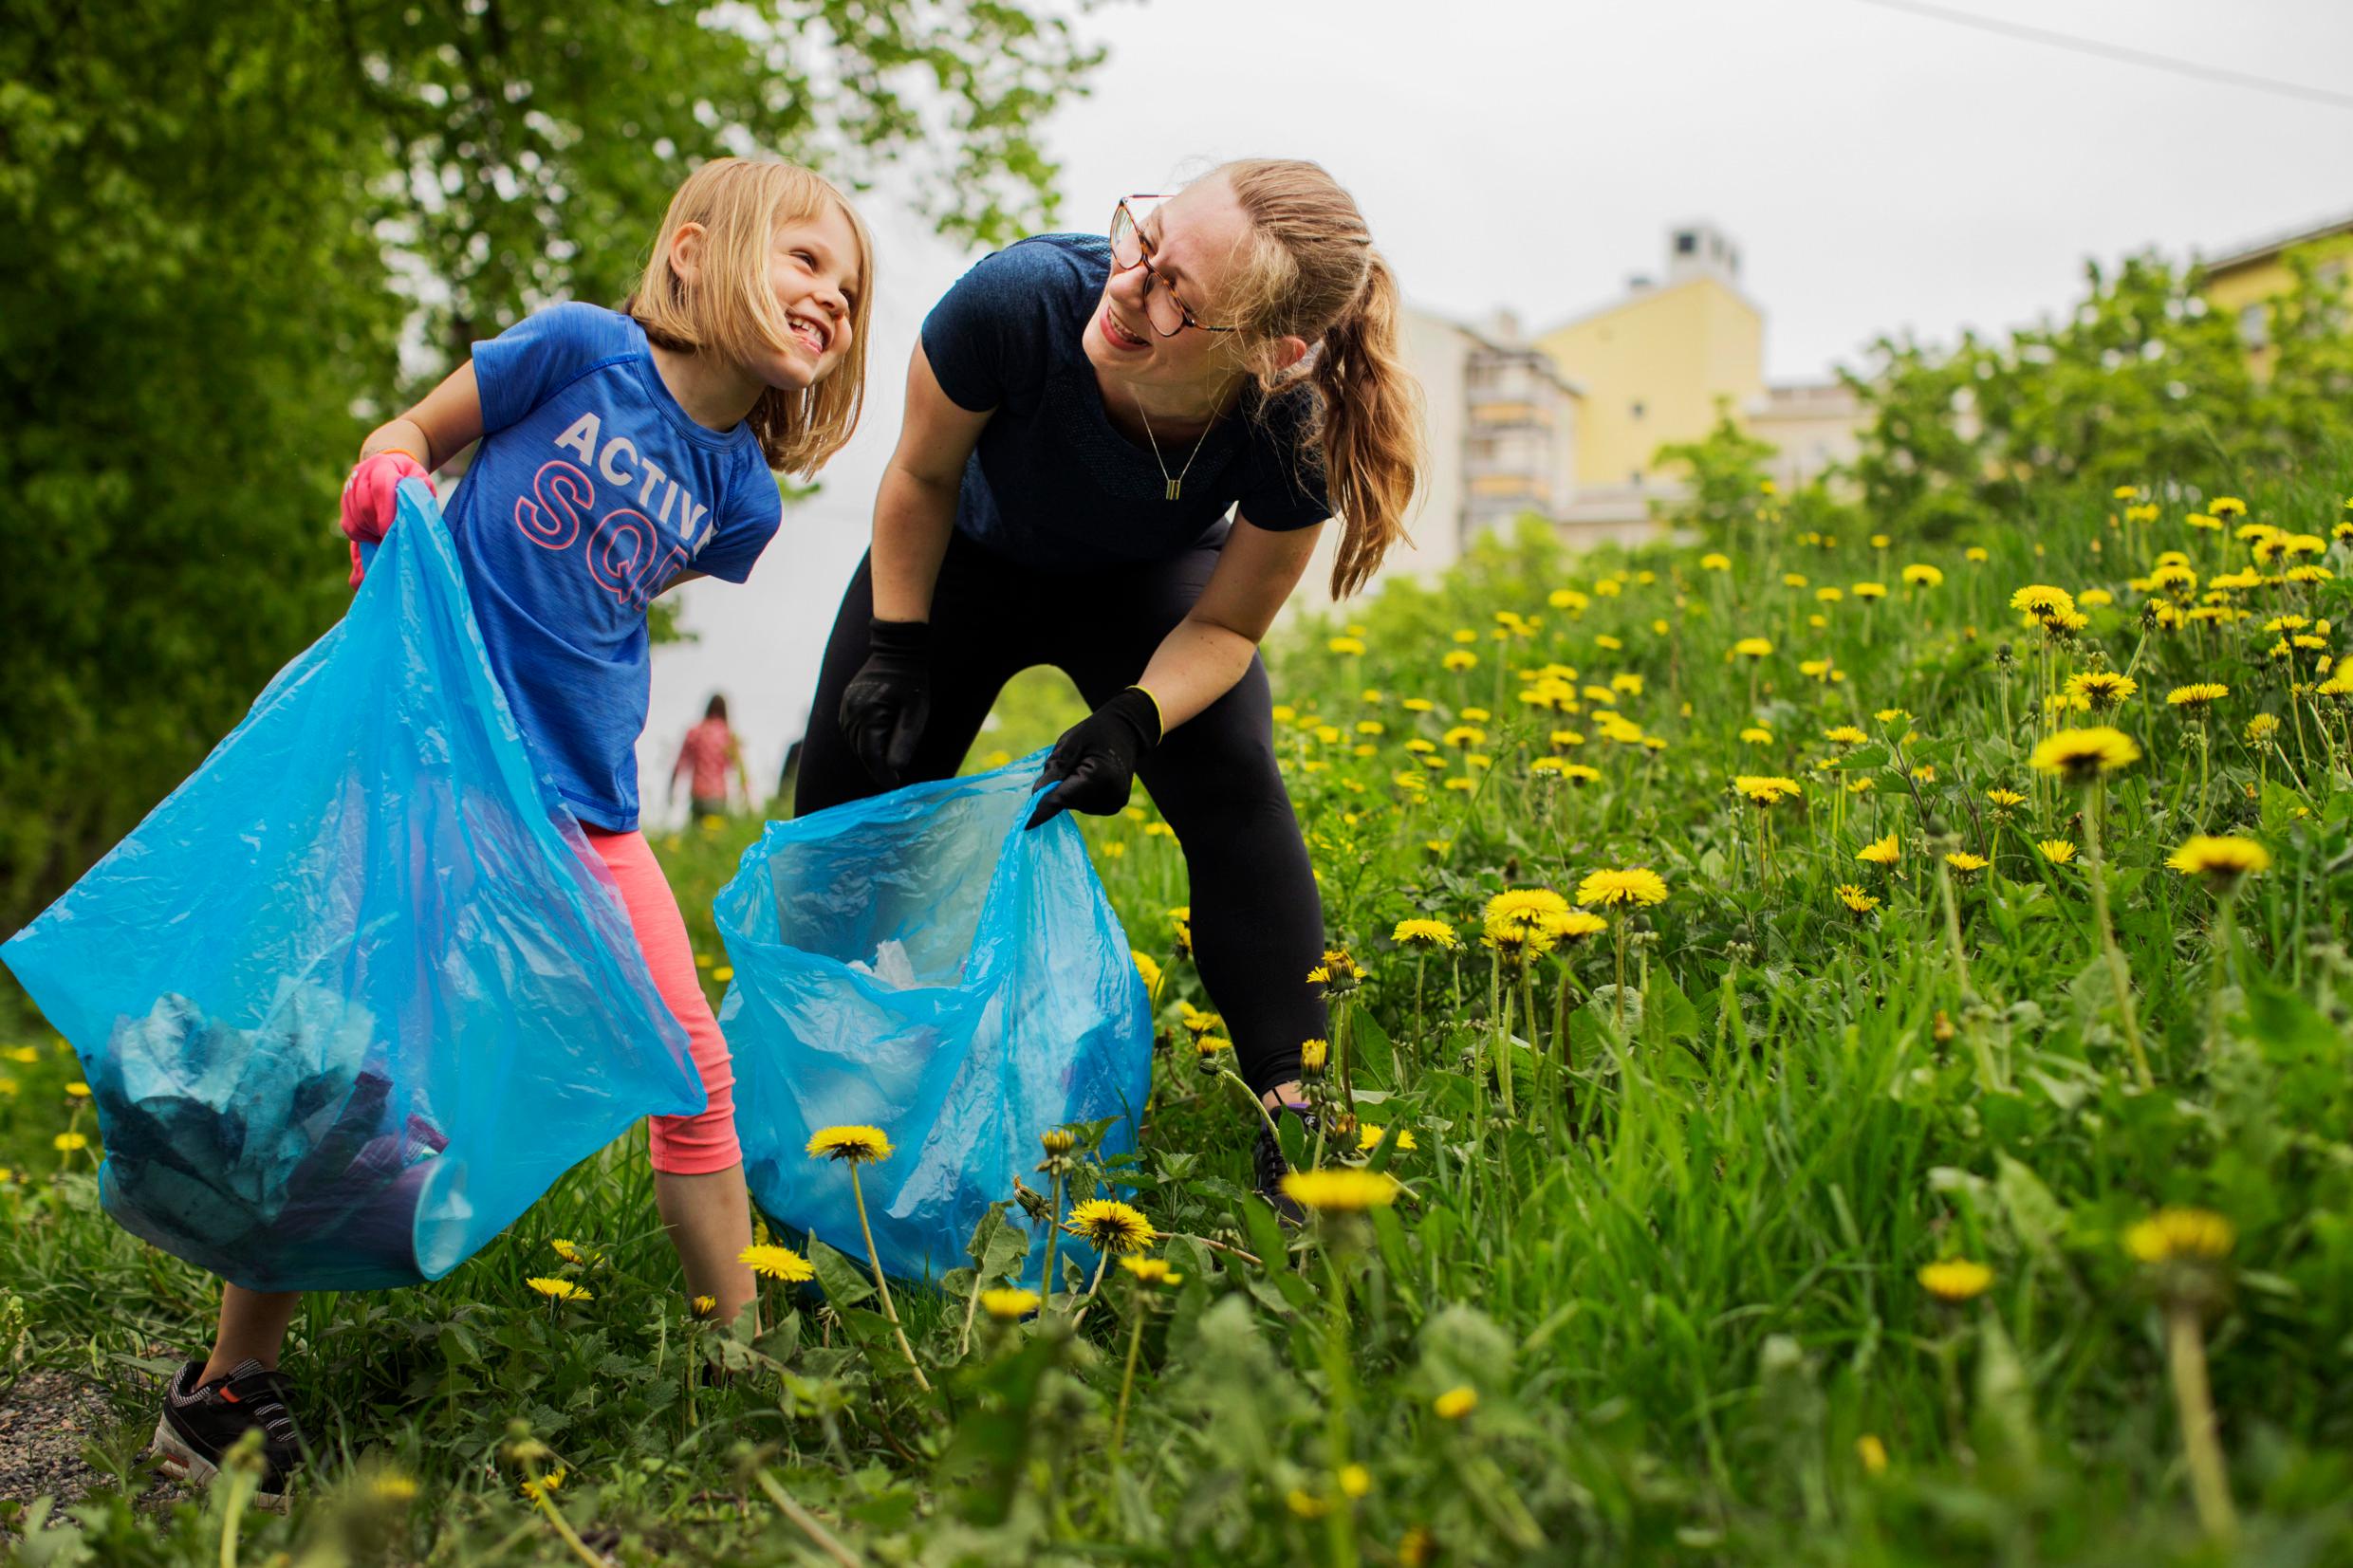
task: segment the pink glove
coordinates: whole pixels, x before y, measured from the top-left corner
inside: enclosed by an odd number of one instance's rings
[[[363,580],[361,544],[380,544],[397,514],[397,488],[403,479],[416,478],[431,483],[429,471],[409,453],[398,451],[382,451],[356,464],[343,488],[341,500],[341,527],[350,541],[352,564],[349,585],[356,589]]]

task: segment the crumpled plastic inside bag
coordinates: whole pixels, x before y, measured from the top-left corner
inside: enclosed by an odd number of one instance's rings
[[[1043,1131],[1073,1122],[1113,1121],[1101,1148],[1106,1156],[1132,1151],[1149,1086],[1152,1030],[1149,1003],[1124,935],[1095,874],[1078,825],[1065,815],[1026,831],[1043,751],[992,772],[916,785],[768,827],[718,895],[713,912],[734,972],[719,1016],[733,1057],[738,1128],[751,1194],[776,1222],[856,1254],[864,1248],[845,1165],[810,1159],[804,1146],[814,1132],[837,1123],[877,1126],[895,1143],[890,1159],[860,1170],[868,1217],[886,1273],[918,1281],[965,1264],[966,1243],[991,1204],[1014,1198],[1016,1177],[1033,1177]],[[1032,1232],[1027,1269],[1033,1282],[1042,1268],[1042,1231],[1016,1209],[1009,1221]]]

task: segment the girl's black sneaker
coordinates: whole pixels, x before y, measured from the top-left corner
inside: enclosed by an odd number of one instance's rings
[[[290,1411],[291,1385],[283,1374],[249,1358],[222,1376],[199,1384],[203,1361],[187,1362],[171,1383],[153,1442],[163,1472],[199,1486],[211,1485],[225,1455],[247,1430],[258,1429],[263,1434],[264,1475],[252,1500],[257,1506],[277,1511],[285,1509],[288,1481],[303,1460],[306,1445]]]

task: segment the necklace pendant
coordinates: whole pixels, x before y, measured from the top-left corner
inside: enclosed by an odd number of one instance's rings
[[[1166,480],[1165,500],[1173,502],[1179,499],[1181,488],[1181,478]]]

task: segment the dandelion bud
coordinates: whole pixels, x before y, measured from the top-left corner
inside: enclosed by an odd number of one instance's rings
[[[1939,1044],[1949,1043],[1955,1036],[1955,1027],[1946,1011],[1940,1008],[1936,1011],[1932,1026],[1932,1038]]]
[[[1054,1206],[1047,1197],[1028,1187],[1016,1176],[1014,1180],[1015,1197],[1020,1208],[1033,1222],[1051,1223],[1055,1220]]]
[[[1328,1042],[1319,1037],[1303,1042],[1300,1048],[1301,1065],[1303,1072],[1310,1074],[1319,1073],[1325,1067],[1328,1059],[1329,1047]]]
[[[1075,1147],[1076,1137],[1067,1128],[1054,1128],[1041,1134],[1040,1141],[1045,1153],[1050,1158],[1058,1159],[1067,1156]]]

